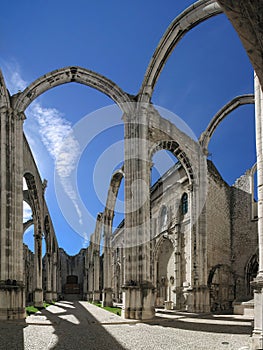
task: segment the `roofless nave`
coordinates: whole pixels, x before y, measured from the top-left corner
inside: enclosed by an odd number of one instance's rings
[[[34,264],[34,304],[43,303],[42,262],[42,235],[46,241],[45,274],[45,299],[56,299],[61,287],[59,250],[51,219],[45,200],[45,185],[42,181],[23,132],[24,111],[39,95],[58,85],[75,82],[92,87],[109,96],[122,109],[125,132],[125,150],[124,169],[113,175],[104,212],[98,215],[96,228],[90,246],[85,253],[87,275],[83,277],[86,297],[96,300],[102,296],[104,304],[112,304],[112,297],[123,300],[123,317],[139,319],[153,318],[154,306],[171,299],[179,309],[206,312],[214,308],[227,308],[236,296],[242,297],[251,295],[250,279],[256,276],[253,283],[255,302],[255,326],[253,334],[253,349],[263,348],[262,332],[263,242],[263,194],[262,190],[263,176],[262,102],[263,65],[262,24],[263,9],[260,1],[200,0],[186,10],[173,21],[162,38],[147,69],[141,88],[135,99],[107,78],[84,68],[68,67],[51,72],[32,83],[22,92],[10,97],[2,75],[0,84],[1,127],[1,234],[0,277],[0,319],[5,320],[23,319],[25,315],[25,297],[28,288],[25,284],[23,253],[23,199],[31,205],[34,220],[26,225],[34,224],[35,249]],[[240,37],[255,70],[255,96],[240,96],[221,109],[202,135],[199,142],[195,142],[158,114],[150,103],[154,88],[169,56],[185,33],[197,25],[222,11],[226,13]],[[231,189],[226,185],[212,164],[206,161],[207,148],[213,132],[222,119],[235,108],[244,103],[253,103],[255,98],[258,191],[257,216],[253,200],[252,180],[256,167],[239,179]],[[181,163],[163,179],[163,185],[150,190],[150,171],[152,155],[159,149],[169,150]],[[112,222],[117,191],[124,172],[125,176],[125,224],[113,237]],[[98,252],[101,235],[104,234],[103,274],[100,274],[100,258]],[[180,181],[180,191],[167,191],[168,186],[174,186],[173,177],[177,171]],[[27,182],[28,190],[23,192],[23,176]],[[215,212],[211,209],[216,202],[220,208]]]

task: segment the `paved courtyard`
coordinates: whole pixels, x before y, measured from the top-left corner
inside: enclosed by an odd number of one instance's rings
[[[27,318],[26,324],[0,323],[0,349],[11,350],[18,350],[22,349],[31,350],[61,349],[70,350],[75,349],[80,350],[84,349],[95,350],[119,350],[124,349],[141,350],[163,350],[178,349],[182,350],[203,349],[227,349],[244,350],[249,348],[251,328],[251,320],[238,316],[215,316],[209,315],[200,317],[194,314],[178,313],[172,312],[168,314],[163,314],[160,309],[155,319],[147,322],[141,322],[121,319],[120,317],[86,302],[69,302],[63,301]]]

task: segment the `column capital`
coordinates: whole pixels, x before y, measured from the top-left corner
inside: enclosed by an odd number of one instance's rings
[[[3,106],[1,107],[0,108],[0,113],[8,113],[13,114],[16,119],[16,120],[20,120],[24,121],[26,118],[25,113],[20,111],[15,110],[12,108],[4,106]]]

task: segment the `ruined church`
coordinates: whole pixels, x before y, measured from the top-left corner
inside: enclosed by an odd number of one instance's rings
[[[181,13],[170,25],[158,45],[147,68],[140,90],[136,96],[130,95],[106,77],[85,68],[74,66],[67,67],[50,72],[33,82],[23,91],[11,96],[7,88],[2,73],[0,77],[0,133],[1,164],[0,181],[1,190],[0,283],[0,320],[12,320],[25,319],[25,306],[28,302],[40,307],[46,301],[71,298],[102,302],[103,305],[122,304],[122,318],[143,320],[153,318],[157,307],[171,308],[192,312],[231,312],[242,313],[247,306],[253,308],[255,319],[252,345],[253,349],[262,349],[263,269],[263,143],[262,132],[263,36],[262,23],[263,9],[261,1],[199,0]],[[104,211],[97,215],[96,225],[87,249],[83,249],[75,256],[68,256],[64,250],[58,246],[55,231],[45,198],[46,181],[42,179],[23,131],[26,108],[40,95],[56,86],[73,82],[87,85],[109,96],[119,107],[123,113],[125,158],[123,167],[112,174]],[[228,17],[238,34],[255,70],[255,94],[238,96],[220,109],[200,136],[198,140],[194,140],[160,114],[154,107],[151,100],[154,89],[163,68],[170,55],[185,34],[200,23],[223,12]],[[240,176],[231,187],[226,183],[208,156],[209,143],[218,125],[235,109],[244,104],[255,104],[257,163]],[[162,149],[173,154],[178,161],[151,187],[151,171],[153,154]],[[122,180],[125,187],[125,219],[114,231],[113,222],[116,200]],[[34,225],[34,255],[23,243],[23,233],[30,225]],[[32,208],[32,220],[23,223],[23,200]],[[46,241],[46,253],[42,259],[42,237]],[[255,174],[257,174],[257,188],[255,192]],[[27,186],[23,190],[23,179]]]

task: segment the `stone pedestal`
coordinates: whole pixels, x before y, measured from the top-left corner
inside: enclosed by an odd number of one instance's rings
[[[45,294],[45,301],[49,303],[51,303],[53,300],[53,295],[52,291],[46,291]]]
[[[52,301],[57,301],[58,299],[57,292],[52,292]]]
[[[123,286],[123,302],[122,317],[129,319],[136,319],[140,320],[151,319],[154,317],[155,313],[154,305],[155,299],[155,289],[149,284],[138,286]]]
[[[112,297],[112,289],[110,288],[106,289],[103,290],[102,299],[102,305],[103,307],[108,306],[113,306]]]
[[[165,308],[165,310],[172,310],[173,308],[173,301],[166,301],[164,302]]]
[[[26,315],[25,310],[25,295],[23,286],[15,285],[17,286],[11,285],[5,285],[0,285],[0,320],[21,320],[25,319]],[[12,283],[14,281],[9,281]]]
[[[101,301],[100,298],[100,291],[94,291],[93,294],[92,298],[92,302],[97,303]]]
[[[41,289],[35,289],[34,294],[34,306],[37,307],[43,307],[43,290]]]
[[[255,315],[254,322],[254,329],[252,334],[252,338],[251,349],[254,350],[263,349],[263,276],[257,276],[257,278],[250,284],[253,286],[254,290],[254,317]]]

